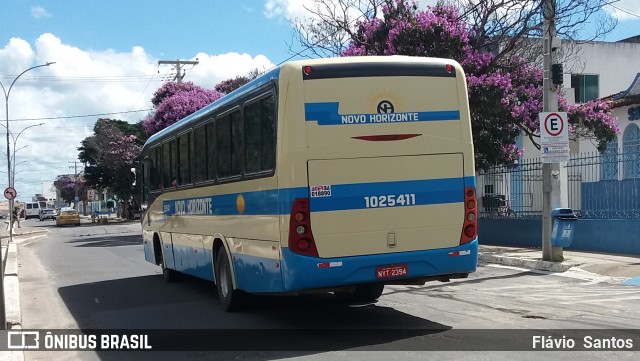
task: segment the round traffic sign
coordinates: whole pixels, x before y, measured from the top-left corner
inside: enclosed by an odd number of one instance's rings
[[[7,187],[4,191],[4,195],[6,199],[10,200],[15,199],[17,195],[17,191],[13,188],[11,187]]]
[[[544,127],[547,134],[554,137],[559,135],[562,133],[564,126],[564,119],[560,114],[556,113],[549,113],[544,120]]]

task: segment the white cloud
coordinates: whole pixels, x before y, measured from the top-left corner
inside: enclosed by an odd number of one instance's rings
[[[265,16],[269,18],[274,18],[283,17],[290,20],[293,19],[302,19],[310,17],[311,13],[307,9],[317,10],[316,0],[265,0],[264,11]],[[417,2],[420,8],[424,8],[428,5],[434,6],[439,0],[419,0]],[[365,7],[368,5],[368,1],[343,1],[343,3],[351,3]],[[338,4],[337,0],[323,0],[320,2],[331,5],[331,3]],[[361,12],[354,9],[350,13],[352,17],[361,15]]]
[[[40,19],[52,17],[53,15],[48,12],[47,10],[40,6],[32,6],[31,9],[31,14],[33,18]]]
[[[636,0],[621,0],[617,2],[610,6],[606,6],[605,9],[608,13],[612,14],[617,17],[619,21],[637,21],[640,16],[640,1]]]
[[[264,13],[266,17],[271,18],[284,17],[288,19],[307,17],[309,12],[304,8],[305,6],[309,7],[313,5],[313,0],[266,0]]]
[[[33,195],[42,192],[42,182],[55,179],[56,175],[72,173],[69,162],[77,159],[79,143],[93,132],[93,126],[99,114],[130,111],[151,108],[150,101],[153,92],[163,84],[164,75],[172,72],[170,65],[158,66],[158,60],[149,56],[142,47],[133,47],[129,52],[119,52],[112,50],[84,50],[65,43],[53,34],[48,33],[39,36],[33,45],[23,39],[11,38],[0,50],[0,81],[7,90],[17,75],[30,67],[51,62],[56,64],[31,70],[21,76],[14,84],[10,92],[9,107],[10,130],[14,137],[19,137],[16,143],[16,185],[19,200],[30,200]],[[220,81],[246,73],[253,69],[269,69],[274,66],[265,56],[233,53],[219,54],[197,53],[192,59],[199,58],[199,64],[187,71],[186,80],[211,90]],[[0,185],[6,185],[6,130],[0,126],[0,152]],[[100,117],[125,120],[134,123],[144,119],[146,112],[106,115]],[[4,110],[0,118],[0,125],[6,125]],[[13,155],[14,143],[10,140],[10,154]],[[96,114],[90,117],[74,116]]]
[[[193,60],[198,59],[199,63],[188,74],[187,79],[202,87],[213,89],[215,85],[221,81],[241,75],[245,75],[250,71],[257,68],[260,72],[268,70],[274,67],[273,63],[263,55],[252,56],[248,54],[230,53],[215,55],[211,55],[199,52]]]

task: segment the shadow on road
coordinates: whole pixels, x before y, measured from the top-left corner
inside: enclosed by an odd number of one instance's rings
[[[184,276],[179,283],[168,284],[158,275],[114,280],[63,287],[57,291],[82,330],[103,329],[129,329],[149,333],[155,350],[186,350],[190,356],[181,353],[180,359],[198,359],[200,354],[207,359],[228,359],[231,350],[250,352],[241,359],[270,360],[336,350],[368,349],[373,346],[387,345],[449,330],[447,326],[374,304],[347,304],[331,294],[296,296],[254,296],[244,311],[233,313],[222,312],[218,306],[214,283]],[[99,357],[104,360],[144,359],[140,353],[98,352]],[[160,354],[153,352],[149,359],[159,359]],[[166,359],[175,359],[176,354],[168,353]],[[204,351],[216,351],[215,356]]]
[[[121,246],[142,245],[142,236],[137,234],[135,235],[128,234],[126,235],[110,235],[93,237],[81,236],[81,238],[76,238],[65,242],[65,243],[74,244],[75,247],[112,247]]]

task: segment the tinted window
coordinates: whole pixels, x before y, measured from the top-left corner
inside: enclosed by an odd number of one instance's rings
[[[204,126],[196,128],[194,131],[193,148],[193,158],[194,182],[201,182],[207,180],[207,168],[206,164],[207,158],[206,146],[207,146],[206,140],[207,140]]]
[[[273,169],[275,156],[275,132],[275,119],[274,112],[273,97],[269,97],[245,106],[244,111],[245,129],[245,169],[246,173],[256,173]]]
[[[216,144],[215,127],[213,122],[206,125],[206,133],[207,145],[206,150],[207,158],[206,163],[203,163],[203,166],[206,166],[207,170],[207,178],[210,180],[215,180],[216,176],[216,164],[218,160],[217,157]]]
[[[575,90],[575,101],[580,103],[584,103],[594,99],[598,98],[599,90],[599,82],[598,75],[593,75],[575,74],[571,76],[571,85]]]
[[[173,158],[175,158],[172,151],[172,144],[174,141],[171,142],[167,142],[162,145],[162,181],[160,187],[161,191],[164,187],[165,188],[170,186],[173,179],[174,179],[174,175],[172,163]]]
[[[190,142],[191,132],[186,134],[182,135],[178,138],[178,179],[177,184],[179,185],[190,184],[191,182],[190,150],[191,146],[191,140]]]
[[[242,125],[239,112],[235,112],[227,115],[216,120],[217,162],[217,172],[219,178],[225,178],[240,175],[241,171]]]
[[[150,190],[155,190],[159,188],[161,182],[160,163],[160,147],[155,147],[150,150],[149,157],[149,182]]]

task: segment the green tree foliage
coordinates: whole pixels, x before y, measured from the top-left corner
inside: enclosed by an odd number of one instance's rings
[[[86,164],[84,176],[87,186],[99,190],[108,189],[120,200],[129,200],[133,194],[131,187],[130,169],[135,166],[135,161],[140,153],[142,145],[146,139],[143,135],[142,124],[130,124],[121,120],[99,119],[94,126],[94,134],[84,139],[79,148],[79,159]]]

